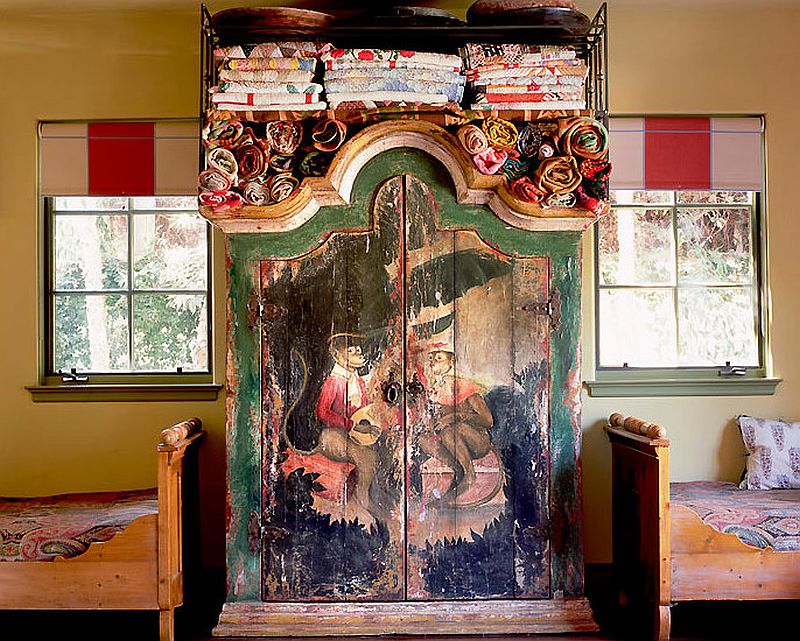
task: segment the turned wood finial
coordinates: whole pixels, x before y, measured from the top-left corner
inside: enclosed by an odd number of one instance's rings
[[[666,431],[664,427],[655,423],[651,423],[631,416],[626,418],[622,413],[615,412],[610,415],[609,420],[610,425],[627,431],[636,434],[655,439],[661,439],[666,438]]]
[[[163,430],[160,436],[160,443],[166,445],[174,445],[187,437],[202,427],[202,421],[198,418],[192,418],[185,421],[183,421]]]

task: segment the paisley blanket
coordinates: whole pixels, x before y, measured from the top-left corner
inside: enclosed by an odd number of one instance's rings
[[[698,482],[670,483],[670,503],[688,507],[708,525],[717,531],[736,535],[743,543],[758,548],[771,548],[776,551],[800,551],[800,490],[742,490],[735,483],[700,481]]]
[[[107,541],[122,531],[134,520],[143,516],[158,513],[157,489],[135,491],[73,494],[33,498],[0,498],[0,561],[51,561],[58,557],[68,558],[77,556],[87,551],[91,543]]]

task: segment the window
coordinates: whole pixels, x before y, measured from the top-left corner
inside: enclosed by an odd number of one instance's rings
[[[758,150],[757,161],[747,160],[763,174],[760,119],[641,119],[641,158],[631,151],[637,127],[617,125],[623,153],[618,159],[622,175],[610,189],[611,212],[600,220],[595,230],[595,380],[587,383],[593,396],[772,394],[779,379],[768,378],[765,289],[763,196],[760,177],[749,179],[741,167],[730,167],[730,158],[714,161],[714,152],[729,151],[745,139],[751,156]],[[743,135],[757,133],[756,145]],[[719,178],[726,171],[733,179]]]

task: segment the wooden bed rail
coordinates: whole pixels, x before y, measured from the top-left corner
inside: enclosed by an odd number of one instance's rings
[[[612,505],[613,559],[620,601],[624,604],[655,607],[652,637],[656,639],[668,639],[670,628],[670,553],[669,476],[669,442],[666,438],[666,431],[662,426],[614,412],[609,418],[609,423],[605,428],[612,445]]]

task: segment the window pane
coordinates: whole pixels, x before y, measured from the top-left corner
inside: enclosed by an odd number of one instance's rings
[[[672,289],[636,289],[630,290],[604,289],[599,291],[600,329],[600,365],[604,367],[620,367],[626,363],[632,367],[671,367],[677,364],[674,302]]]
[[[121,215],[62,215],[55,218],[55,264],[54,285],[57,290],[90,290],[119,289],[127,287],[127,255],[128,251],[127,216]]]
[[[631,205],[636,204],[647,204],[670,205],[674,203],[674,191],[653,191],[631,190],[611,190],[610,195],[610,200],[611,204]]]
[[[72,367],[81,372],[104,372],[123,371],[129,369],[128,354],[128,318],[127,297],[121,294],[101,295],[67,294],[54,296],[54,371],[61,370],[68,373]]]
[[[208,339],[206,297],[201,295],[139,294],[133,296],[133,335],[134,369],[141,371],[175,371],[180,366],[186,371],[208,371]]]
[[[598,225],[599,271],[601,284],[612,285],[673,284],[675,277],[674,238],[671,211],[667,209],[633,209],[617,208],[601,219]]]
[[[691,204],[695,203],[702,204],[745,204],[750,205],[752,202],[752,192],[734,191],[677,191],[677,203],[682,204]]]
[[[753,280],[751,249],[751,212],[749,208],[735,208],[713,209],[700,208],[696,209],[677,209],[677,216],[679,247],[679,278],[682,283],[711,284],[730,284],[734,283],[751,284]]]
[[[690,288],[679,291],[680,364],[687,365],[722,366],[727,362],[736,365],[758,366],[759,362],[754,309],[758,309],[754,298],[754,289],[749,287],[726,287],[722,288]]]
[[[153,197],[132,197],[132,208],[135,210],[197,210],[198,206],[197,196],[155,196]]]
[[[123,211],[128,209],[128,199],[125,197],[55,197],[55,211],[87,212],[94,211]]]
[[[134,244],[134,288],[139,289],[182,289],[199,290],[206,289],[207,277],[207,246],[206,221],[197,214],[141,214],[134,217],[133,222]]]

